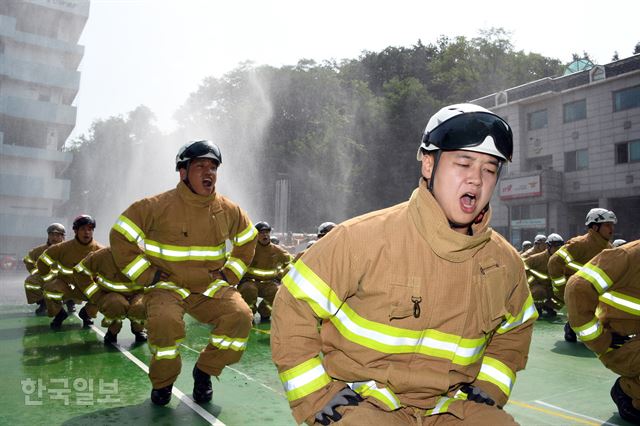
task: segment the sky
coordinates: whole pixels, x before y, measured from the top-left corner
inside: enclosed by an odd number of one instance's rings
[[[319,61],[357,57],[364,51],[379,51],[389,46],[413,46],[420,38],[424,44],[436,42],[441,35],[476,37],[483,28],[502,27],[510,33],[515,50],[537,53],[570,62],[572,53],[587,52],[596,63],[608,63],[616,50],[622,58],[630,56],[640,37],[637,21],[640,14],[640,1],[624,0],[611,3],[591,0],[538,1],[532,2],[488,0],[484,1],[342,0],[307,1],[303,0],[91,0],[90,15],[80,40],[86,51],[80,67],[81,75],[80,89],[74,104],[78,107],[77,124],[70,138],[87,133],[93,121],[127,113],[140,105],[146,105],[156,114],[158,127],[167,132],[174,128],[173,114],[208,76],[220,77],[246,61],[274,66],[293,65],[303,58]]]

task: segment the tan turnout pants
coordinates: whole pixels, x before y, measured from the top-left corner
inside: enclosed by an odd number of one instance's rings
[[[122,293],[106,291],[101,289],[90,299],[97,305],[99,310],[103,315],[102,326],[108,328],[108,331],[115,335],[119,333],[122,327],[122,323],[125,318],[129,319],[131,323],[131,331],[135,333],[144,330],[145,310],[142,293]]]
[[[153,355],[150,363],[149,376],[154,390],[174,383],[181,370],[181,359],[178,351],[180,342],[185,336],[185,325],[183,317],[186,312],[199,321],[212,326],[209,342],[201,352],[197,362],[197,367],[208,374],[218,377],[224,367],[239,361],[244,351],[252,323],[252,312],[234,287],[223,287],[211,297],[193,293],[184,299],[173,290],[153,289],[144,295],[147,317],[148,342]]]
[[[43,298],[43,288],[44,282],[41,276],[37,275],[29,275],[25,280],[24,284],[25,288],[25,293],[28,304],[39,303]]]
[[[620,385],[625,394],[631,397],[634,408],[640,410],[640,335],[627,342],[619,348],[602,355],[600,359],[606,367],[615,373],[621,376],[620,381]]]
[[[253,313],[258,312],[262,318],[267,318],[271,316],[272,305],[279,287],[275,281],[262,281],[248,280],[241,282],[238,286],[238,290],[247,304],[252,309]],[[264,298],[258,306],[256,306],[258,297]]]

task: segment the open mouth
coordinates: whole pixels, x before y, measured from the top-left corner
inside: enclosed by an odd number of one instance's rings
[[[213,181],[210,179],[206,178],[202,180],[202,183],[205,188],[210,189],[213,185]]]
[[[460,205],[463,212],[468,213],[472,213],[474,212],[477,200],[476,195],[468,192],[463,195],[460,199]]]

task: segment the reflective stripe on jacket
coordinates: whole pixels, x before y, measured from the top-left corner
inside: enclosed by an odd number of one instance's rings
[[[100,288],[102,291],[122,293],[126,295],[131,295],[141,291],[143,287],[132,282],[117,268],[110,248],[107,247],[91,253],[76,265],[74,278],[77,285],[88,298],[92,297]]]
[[[37,264],[39,273],[43,278],[45,282],[49,282],[57,276],[68,284],[74,284],[73,274],[75,266],[89,253],[103,248],[99,243],[93,240],[87,245],[82,244],[75,238],[51,246],[45,250],[43,254],[39,257]]]

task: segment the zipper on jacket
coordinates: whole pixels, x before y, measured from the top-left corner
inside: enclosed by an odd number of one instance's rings
[[[423,298],[419,297],[413,296],[411,298],[412,303],[414,304],[413,309],[413,315],[415,318],[419,318],[421,311],[420,305],[419,305]]]

